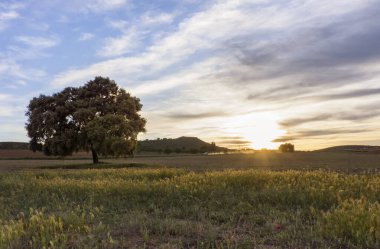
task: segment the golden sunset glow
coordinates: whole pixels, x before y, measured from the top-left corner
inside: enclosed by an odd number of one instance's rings
[[[230,134],[234,133],[237,137],[241,137],[241,142],[246,141],[246,144],[241,144],[240,148],[241,147],[247,147],[257,149],[267,148],[268,149],[274,149],[278,147],[278,143],[274,143],[273,140],[285,134],[284,130],[279,129],[275,115],[266,113],[264,114],[251,114],[234,117],[227,125],[232,128],[225,128]]]
[[[251,147],[257,149],[267,148],[268,149],[274,149],[278,147],[278,143],[271,142],[276,138],[284,134],[285,132],[281,130],[279,130],[276,124],[270,122],[266,122],[260,123],[260,122],[255,125],[252,128],[245,136],[247,140],[251,141]]]

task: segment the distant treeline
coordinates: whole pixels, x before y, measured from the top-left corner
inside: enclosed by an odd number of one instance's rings
[[[217,146],[214,142],[210,143],[203,141],[196,137],[180,137],[175,139],[167,138],[159,138],[154,140],[150,140],[138,141],[137,152],[153,152],[170,154],[171,153],[194,153],[217,152],[227,152],[228,148]],[[0,142],[0,149],[19,150],[29,150],[29,144],[21,142]]]
[[[29,144],[24,142],[0,142],[0,149],[18,150],[25,150],[29,149]]]
[[[181,137],[173,139],[169,138],[170,139],[164,138],[158,138],[154,140],[150,140],[138,141],[137,152],[143,152],[141,151],[150,152],[154,152],[170,154],[171,153],[194,153],[217,152],[226,152],[229,150],[226,148],[217,146],[214,142],[210,143],[205,142],[196,137]]]

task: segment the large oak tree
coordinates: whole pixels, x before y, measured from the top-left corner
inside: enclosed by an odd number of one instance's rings
[[[145,128],[146,120],[140,116],[139,111],[141,111],[142,106],[139,99],[132,96],[123,89],[118,87],[116,83],[108,78],[97,77],[83,86],[75,88],[73,87],[67,87],[63,91],[56,93],[51,96],[41,95],[32,99],[29,104],[27,113],[28,119],[26,126],[30,140],[30,148],[34,151],[41,150],[47,155],[65,156],[70,155],[74,152],[81,150],[92,151],[93,163],[98,163],[98,155],[110,156],[117,156],[126,155],[132,153],[137,144],[137,136],[139,132],[144,132]]]

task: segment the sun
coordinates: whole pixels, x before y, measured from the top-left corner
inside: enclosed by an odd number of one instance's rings
[[[277,148],[278,144],[273,142],[272,141],[280,136],[282,136],[285,132],[281,130],[279,130],[276,123],[268,122],[269,121],[264,122],[260,121],[250,127],[247,127],[247,130],[243,133],[245,133],[244,137],[251,143],[251,147],[255,149],[263,149],[261,148],[273,149]]]
[[[245,140],[249,146],[254,149],[260,149],[264,148],[269,149],[274,149],[278,147],[278,143],[271,142],[275,139],[285,134],[285,131],[280,129],[278,126],[276,115],[272,114],[264,113],[254,114],[242,115],[237,117],[235,116],[233,121],[229,123],[230,127],[229,131],[234,133],[238,136]]]

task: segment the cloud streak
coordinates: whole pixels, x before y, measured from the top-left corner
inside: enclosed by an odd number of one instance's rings
[[[110,37],[105,39],[104,44],[104,45],[101,50],[97,52],[98,55],[104,57],[111,57],[120,56],[131,52],[137,47],[139,43],[142,38],[140,35],[141,35],[137,30],[133,29],[126,29],[121,36],[117,37]]]
[[[15,39],[16,41],[24,44],[30,47],[38,49],[44,49],[53,47],[59,44],[59,39],[51,37],[45,37],[27,36],[17,36]]]
[[[167,114],[163,116],[176,120],[195,120],[200,119],[218,117],[226,116],[230,115],[225,112],[222,112],[218,111],[216,112],[197,113],[177,113]]]
[[[23,8],[23,4],[11,3],[0,3],[0,31],[2,31],[6,29],[9,25],[11,21],[16,19],[20,18],[20,13],[19,15],[18,9]]]
[[[293,134],[289,134],[275,139],[273,142],[286,142],[293,141],[301,139],[305,139],[319,137],[317,138],[331,135],[348,134],[362,133],[370,131],[372,130],[367,129],[333,129],[327,130],[314,130],[300,131]]]
[[[92,39],[96,36],[91,33],[82,33],[79,38],[78,40],[81,41],[87,41]]]

